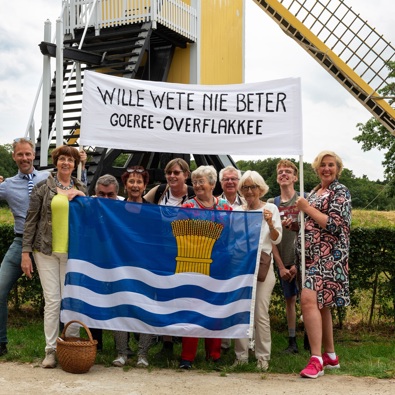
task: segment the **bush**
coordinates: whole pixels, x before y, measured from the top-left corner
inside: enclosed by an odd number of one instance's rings
[[[24,276],[21,277],[12,291],[10,295],[10,302],[16,310],[20,310],[21,306],[27,303],[34,309],[36,313],[41,314],[43,313],[44,305],[44,300],[41,285],[36,267],[34,265],[34,271],[32,280],[31,280]],[[0,261],[2,261],[9,247],[12,243],[14,238],[14,232],[13,225],[7,224],[0,224]]]

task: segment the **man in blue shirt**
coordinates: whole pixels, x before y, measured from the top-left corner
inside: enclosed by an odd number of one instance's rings
[[[3,182],[0,183],[0,199],[6,200],[11,210],[14,217],[14,230],[15,236],[12,243],[3,259],[0,269],[0,356],[7,354],[7,343],[8,295],[18,279],[23,273],[21,267],[22,240],[25,220],[27,211],[29,206],[29,190],[28,185],[29,179],[28,175],[32,175],[32,180],[34,185],[48,177],[49,172],[38,172],[33,166],[33,161],[35,157],[34,145],[29,139],[22,138],[14,140],[12,156],[18,167],[18,173],[13,177],[8,178]]]
[[[9,293],[23,272],[21,268],[22,239],[26,215],[29,207],[30,200],[28,183],[30,178],[34,185],[47,178],[50,172],[38,172],[33,166],[33,162],[35,158],[35,147],[31,140],[27,138],[16,138],[13,143],[13,148],[12,157],[18,167],[18,174],[0,183],[0,199],[6,200],[11,210],[14,217],[14,231],[15,235],[14,240],[3,259],[0,269],[0,357],[8,353],[7,346],[8,297]],[[81,181],[86,184],[87,182],[87,176],[85,165],[87,157],[86,153],[82,150],[80,154],[82,168]]]

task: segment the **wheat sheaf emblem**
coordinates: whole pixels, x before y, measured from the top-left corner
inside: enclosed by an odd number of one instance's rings
[[[207,220],[201,220],[189,219],[187,220],[176,220],[171,223],[172,228],[172,232],[177,241],[176,273],[189,272],[193,272],[210,275],[210,266],[212,262],[211,255],[215,243],[219,238],[223,229],[222,224]]]

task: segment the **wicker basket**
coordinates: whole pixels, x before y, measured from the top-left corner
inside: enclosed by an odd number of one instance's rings
[[[67,323],[64,328],[61,335],[57,340],[57,349],[56,353],[58,361],[64,371],[71,373],[84,373],[88,372],[95,362],[97,347],[97,340],[93,340],[92,335],[88,327],[80,321],[74,320]],[[73,323],[78,323],[84,328],[89,338],[89,339],[70,337],[66,337],[65,334],[68,326]]]

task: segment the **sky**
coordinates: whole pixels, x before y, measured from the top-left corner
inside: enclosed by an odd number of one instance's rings
[[[367,110],[294,41],[283,33],[276,23],[251,0],[246,1],[245,82],[258,82],[300,76],[302,88],[302,108],[304,151],[303,160],[310,163],[321,150],[334,150],[342,158],[345,167],[353,171],[354,175],[358,177],[367,176],[370,180],[384,179],[382,163],[385,154],[377,150],[362,152],[361,145],[352,139],[359,134],[356,123],[364,123],[372,117]],[[42,73],[42,58],[38,45],[43,40],[44,22],[48,19],[52,24],[52,36],[55,32],[56,21],[61,11],[61,0],[20,0],[6,4],[5,0],[0,1],[0,144],[11,143],[14,138],[24,136]],[[393,27],[393,0],[344,0],[348,5],[388,40],[395,43],[395,31]],[[232,156],[236,160],[264,160],[268,156]],[[35,118],[37,131],[40,127],[41,117],[38,113]]]

